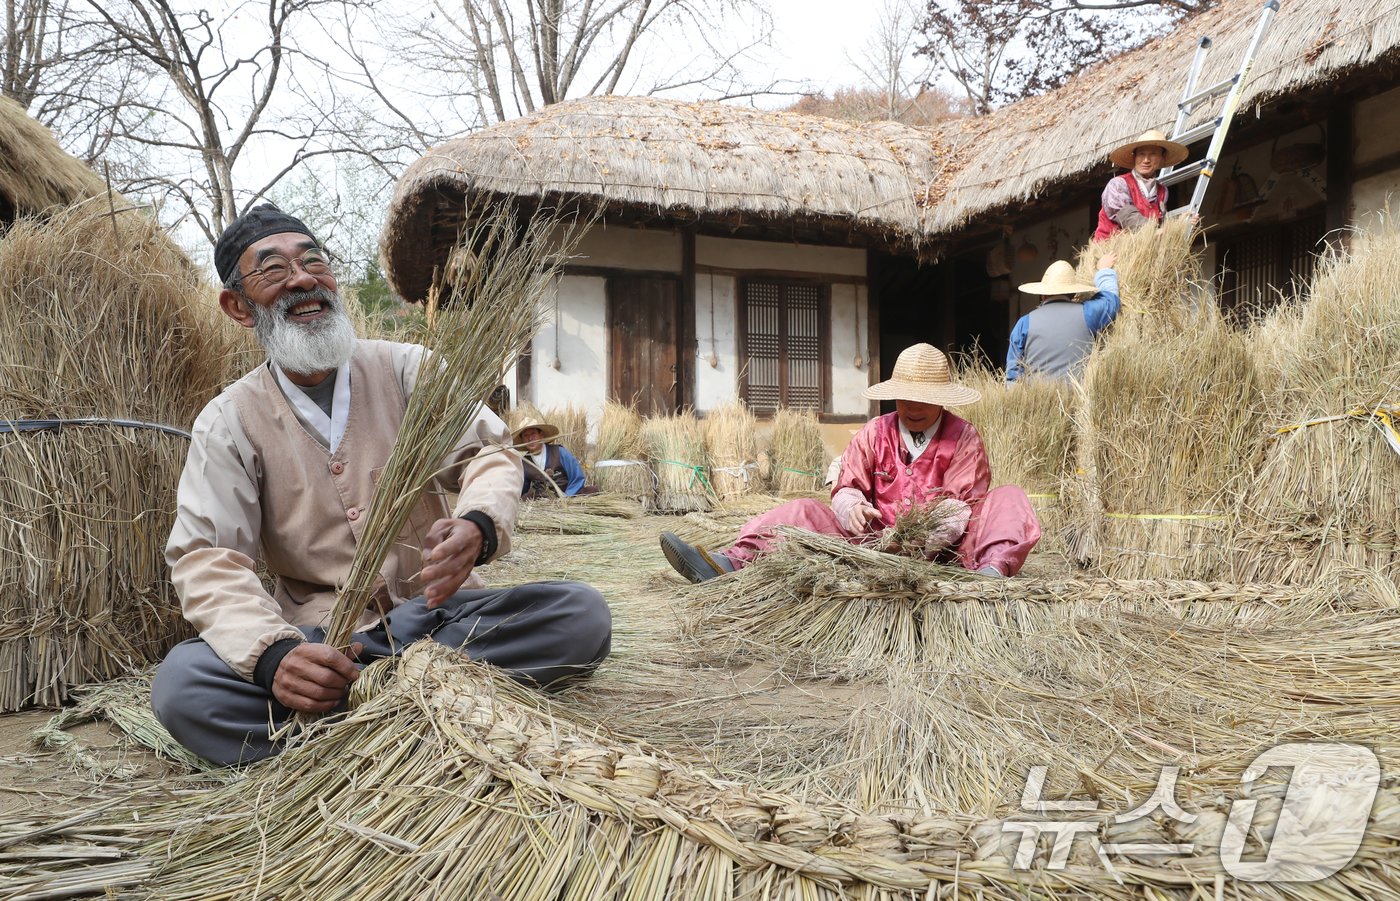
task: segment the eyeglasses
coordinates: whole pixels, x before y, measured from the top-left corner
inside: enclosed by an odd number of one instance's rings
[[[299,263],[302,269],[311,276],[319,276],[327,274],[330,270],[330,258],[328,253],[320,248],[309,248],[300,258],[288,259],[279,255],[271,255],[263,259],[263,265],[239,276],[239,281],[246,284],[256,278],[255,284],[270,288],[280,287],[292,277],[294,265]]]

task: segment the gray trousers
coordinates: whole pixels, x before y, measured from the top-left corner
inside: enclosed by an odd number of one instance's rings
[[[579,582],[547,581],[508,588],[460,591],[438,608],[428,609],[422,596],[404,603],[386,615],[376,627],[352,637],[365,646],[358,659],[363,664],[401,652],[406,645],[425,637],[467,652],[472,659],[494,663],[520,682],[546,686],[572,675],[591,672],[610,652],[611,614],[598,589]],[[268,690],[239,676],[201,639],[195,638],[176,645],[156,670],[151,699],[156,717],[179,743],[208,760],[225,765],[247,763],[276,754],[281,748],[268,735],[293,715]],[[324,641],[324,629],[302,628],[309,641]]]

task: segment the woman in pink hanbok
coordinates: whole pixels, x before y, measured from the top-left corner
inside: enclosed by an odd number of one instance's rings
[[[661,548],[672,567],[694,583],[742,568],[772,544],[774,530],[782,524],[840,537],[854,543],[870,540],[915,505],[936,504],[943,508],[942,522],[925,541],[924,557],[951,562],[989,576],[1015,576],[1042,533],[1030,501],[1022,488],[1005,485],[991,490],[988,458],[975,427],[944,408],[976,402],[981,393],[952,381],[947,356],[924,342],[906,349],[899,356],[890,379],[865,389],[865,398],[895,401],[896,411],[870,420],[852,439],[842,457],[830,504],[814,499],[793,500],[747,522],[735,544],[717,553],[686,543],[670,532],[661,533]]]

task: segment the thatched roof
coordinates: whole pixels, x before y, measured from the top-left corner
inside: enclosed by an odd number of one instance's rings
[[[979,119],[958,120],[943,127],[949,145],[967,148],[966,160],[941,192],[932,192],[926,228],[929,237],[956,231],[981,213],[1034,201],[1046,188],[1100,167],[1107,173],[1106,153],[1154,126],[1170,132],[1196,45],[1203,35],[1215,41],[1199,81],[1202,88],[1223,80],[1235,72],[1255,29],[1263,0],[1226,0],[1219,7],[1190,19],[1171,33],[1087,71],[1054,92],[1015,103]],[[1400,40],[1400,17],[1394,4],[1355,4],[1326,0],[1282,0],[1281,10],[1252,68],[1238,116],[1249,116],[1255,104],[1325,82],[1351,71],[1395,56]]]
[[[75,158],[64,152],[49,130],[30,117],[19,104],[8,98],[0,97],[0,225],[18,217],[61,205],[65,206],[105,192],[105,185],[99,177]]]
[[[407,299],[422,298],[434,266],[442,266],[466,192],[507,194],[527,198],[582,197],[610,208],[658,218],[704,221],[774,220],[835,229],[843,237],[855,232],[894,242],[918,238],[923,212],[915,197],[931,174],[949,166],[931,133],[893,123],[859,124],[814,117],[764,112],[716,103],[685,103],[645,97],[598,97],[558,104],[436,147],[412,165],[399,182],[388,217],[383,248],[390,283]]]
[[[790,237],[810,239],[814,233],[916,247],[934,246],[983,215],[1033,202],[1055,186],[1108,173],[1107,152],[1151,127],[1171,128],[1196,42],[1207,34],[1216,42],[1199,83],[1210,85],[1233,73],[1255,29],[1263,0],[1226,0],[1219,7],[1189,20],[1174,32],[1093,68],[1056,91],[1010,105],[986,117],[954,120],[929,130],[889,123],[854,123],[706,103],[683,103],[651,98],[602,97],[564,103],[441,145],[416,162],[401,179],[390,209],[382,247],[390,283],[407,299],[422,299],[434,268],[443,264],[468,192],[535,198],[570,196],[594,200],[612,213],[702,223],[777,222]],[[1400,15],[1330,0],[1283,0],[1283,8],[1256,61],[1240,110],[1247,116],[1252,105],[1400,58]]]

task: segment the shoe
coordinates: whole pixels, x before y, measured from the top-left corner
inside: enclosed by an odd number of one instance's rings
[[[660,537],[661,548],[667,560],[674,569],[692,583],[699,583],[734,571],[734,564],[723,554],[710,554],[702,548],[686,543],[670,532],[663,532]]]
[[[975,571],[976,573],[994,578],[1007,578],[1006,574],[994,565],[989,564],[980,568]]]

